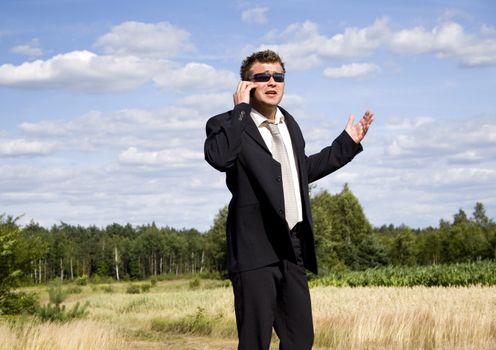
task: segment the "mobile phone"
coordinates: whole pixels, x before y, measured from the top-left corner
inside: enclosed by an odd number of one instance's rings
[[[253,97],[255,92],[256,88],[254,88],[250,90],[250,97]]]

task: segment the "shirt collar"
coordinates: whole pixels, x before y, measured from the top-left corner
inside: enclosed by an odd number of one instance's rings
[[[257,126],[258,127],[262,127],[264,122],[266,122],[268,119],[252,107],[250,115]],[[276,113],[275,120],[275,124],[278,124],[286,122],[285,121],[284,115],[279,108],[277,108]]]

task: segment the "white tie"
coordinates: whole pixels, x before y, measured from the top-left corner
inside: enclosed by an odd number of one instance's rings
[[[272,135],[273,140],[272,145],[272,150],[273,158],[281,164],[282,180],[284,197],[285,213],[285,217],[289,227],[291,229],[295,226],[298,221],[298,215],[296,194],[295,193],[293,179],[288,154],[278,127],[276,124],[265,122]]]

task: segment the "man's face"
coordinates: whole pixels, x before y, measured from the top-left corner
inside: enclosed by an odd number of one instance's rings
[[[276,82],[272,76],[267,82],[254,82],[258,86],[252,91],[251,98],[251,103],[255,106],[269,107],[274,107],[278,105],[282,99],[284,92],[285,82]],[[283,73],[283,67],[278,63],[267,63],[255,62],[250,69],[250,76],[259,73]]]

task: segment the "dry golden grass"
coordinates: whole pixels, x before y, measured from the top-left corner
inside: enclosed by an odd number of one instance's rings
[[[316,332],[316,344],[325,349],[487,349],[496,349],[496,288],[471,287],[467,288],[429,288],[425,287],[405,288],[337,288],[328,287],[312,289],[315,328]]]
[[[112,350],[116,350],[125,348],[125,343],[116,328],[109,324],[104,324],[90,320],[79,320],[69,323],[62,324],[54,323],[45,323],[29,322],[16,326],[0,325],[0,349],[11,350],[85,350],[89,349]]]
[[[112,293],[104,292],[100,287],[92,290],[89,286],[83,288],[83,293],[70,296],[67,303],[68,308],[78,301],[90,301],[89,314],[86,319],[64,324],[38,324],[31,322],[12,327],[5,323],[0,323],[0,349],[116,349],[133,350],[156,349],[201,350],[223,350],[236,348],[236,334],[232,292],[230,288],[189,289],[187,280],[161,282],[147,293],[137,294],[125,294],[126,284],[114,284]],[[417,287],[413,288],[350,288],[319,287],[311,289],[316,338],[314,350],[333,349],[472,349],[483,350],[496,349],[496,287],[442,288]],[[279,348],[275,336],[271,349]]]

